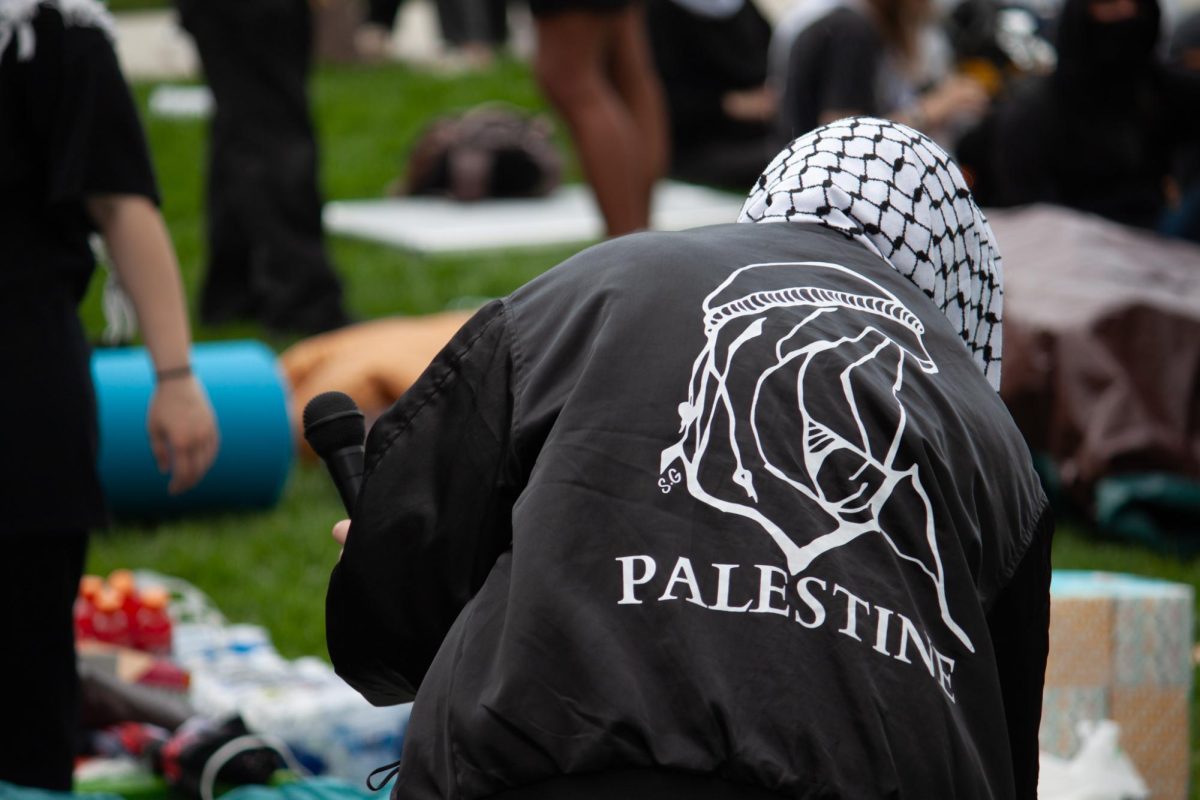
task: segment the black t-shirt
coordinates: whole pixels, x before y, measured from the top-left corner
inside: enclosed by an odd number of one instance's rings
[[[848,7],[840,7],[819,18],[800,32],[790,47],[786,77],[780,103],[781,134],[788,141],[818,127],[822,113],[836,111],[872,116],[881,112],[877,96],[878,74],[884,50],[884,43],[874,24],[860,13]]]
[[[15,283],[42,284],[58,280],[79,300],[90,278],[93,261],[87,240],[93,229],[82,204],[86,196],[107,193],[139,194],[157,200],[157,190],[140,122],[110,41],[102,30],[87,26],[65,25],[58,10],[44,5],[32,22],[36,48],[30,61],[20,61],[17,39],[9,43],[0,62],[0,231],[5,253],[0,283],[6,294]]]
[[[0,417],[8,422],[0,433],[0,490],[0,533],[93,528],[105,522],[102,496],[95,470],[97,440],[87,344],[75,311],[95,267],[87,239],[94,229],[85,210],[86,196],[109,193],[137,194],[157,200],[157,189],[136,110],[110,41],[100,28],[67,24],[54,5],[43,4],[30,23],[34,48],[31,58],[21,59],[22,35],[11,38],[0,62],[0,355],[6,390],[0,398]]]
[[[771,33],[771,26],[752,1],[747,0],[732,16],[713,18],[690,11],[674,0],[650,0],[646,5],[647,27],[653,53],[666,96],[674,145],[681,147],[724,139],[743,139],[761,137],[765,132],[763,124],[736,120],[727,116],[722,105],[725,94],[732,91],[757,89],[765,84],[767,76],[767,56]]]
[[[653,789],[684,773],[724,781],[727,799],[765,790],[792,797],[1034,798],[1036,792],[1038,723],[1048,634],[1049,520],[1046,502],[1021,435],[948,320],[921,290],[861,245],[816,225],[730,224],[680,233],[628,235],[588,250],[479,312],[369,434],[364,478],[344,556],[332,575],[327,606],[328,644],[336,670],[375,703],[400,702],[417,692],[395,796],[407,800],[489,797],[505,790],[567,780],[558,796],[575,797],[601,773],[622,773],[620,797],[672,797]]]

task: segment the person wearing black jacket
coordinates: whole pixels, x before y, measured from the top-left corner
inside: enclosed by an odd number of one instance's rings
[[[393,798],[1035,798],[1037,735],[1048,635],[1051,516],[1026,447],[999,398],[1001,266],[987,223],[944,150],[911,128],[861,117],[831,124],[795,141],[766,168],[736,223],[676,233],[641,233],[594,246],[478,312],[369,434],[363,485],[350,524],[334,528],[345,547],[327,597],[327,639],[335,670],[375,704],[415,700]]]

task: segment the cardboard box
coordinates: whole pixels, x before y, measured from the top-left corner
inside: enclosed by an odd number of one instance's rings
[[[1052,579],[1050,641],[1040,738],[1041,749],[1065,758],[1073,755],[1078,745],[1076,726],[1081,720],[1109,718],[1120,724],[1120,742],[1151,790],[1151,800],[1186,800],[1190,768],[1189,706],[1192,685],[1193,595],[1192,586],[1123,574],[1056,570]]]

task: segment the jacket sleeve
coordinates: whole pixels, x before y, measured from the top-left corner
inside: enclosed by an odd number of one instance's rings
[[[511,509],[517,490],[516,471],[509,447],[512,409],[509,337],[504,306],[495,300],[468,321],[410,389],[372,428],[367,442],[364,477],[342,558],[332,573],[326,601],[326,631],[330,656],[338,674],[377,706],[403,702],[412,698],[455,618],[480,587],[499,555],[511,546]]]
[[[1049,645],[1051,550],[1053,523],[1052,511],[1048,507],[1043,511],[1029,547],[987,616],[996,655],[1014,767],[1016,797],[1022,800],[1036,800],[1039,768],[1039,747],[1038,740],[1045,674]]]

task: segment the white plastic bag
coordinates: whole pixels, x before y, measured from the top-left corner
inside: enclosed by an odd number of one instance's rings
[[[1083,721],[1076,726],[1081,746],[1073,758],[1063,759],[1045,752],[1040,753],[1039,800],[1148,800],[1149,791],[1130,759],[1119,747],[1119,725],[1111,720]]]

